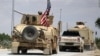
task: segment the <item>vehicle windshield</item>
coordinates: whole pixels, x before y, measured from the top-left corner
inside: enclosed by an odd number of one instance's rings
[[[80,36],[79,32],[77,31],[64,31],[62,35],[63,36]]]

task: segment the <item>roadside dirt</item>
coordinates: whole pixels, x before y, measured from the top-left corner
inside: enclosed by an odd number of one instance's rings
[[[100,50],[96,49],[97,50],[89,51],[85,51],[82,53],[74,56],[100,56]]]
[[[93,51],[90,51],[90,53],[86,55],[89,56],[100,56],[100,50],[98,49],[97,49]]]
[[[99,51],[98,49],[94,51],[94,56],[100,56],[100,49]]]

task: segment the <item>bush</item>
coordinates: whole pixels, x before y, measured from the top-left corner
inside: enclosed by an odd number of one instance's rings
[[[94,40],[96,40],[96,44],[99,49],[100,49],[100,38],[99,37]]]
[[[11,39],[9,35],[4,33],[0,33],[0,46],[2,46],[4,48],[10,48],[11,46]]]

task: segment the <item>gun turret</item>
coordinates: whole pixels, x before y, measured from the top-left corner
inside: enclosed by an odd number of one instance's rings
[[[41,18],[42,15],[41,14],[37,15],[24,14],[21,21],[21,24],[34,25],[42,25],[40,24]],[[53,22],[53,16],[48,16],[47,20],[48,18],[48,22],[51,26]]]

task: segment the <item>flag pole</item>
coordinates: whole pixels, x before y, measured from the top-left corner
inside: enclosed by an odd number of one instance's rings
[[[14,7],[15,3],[14,5],[15,1],[16,0],[12,0],[12,14],[11,25],[11,35],[13,35],[13,31],[14,25]]]

